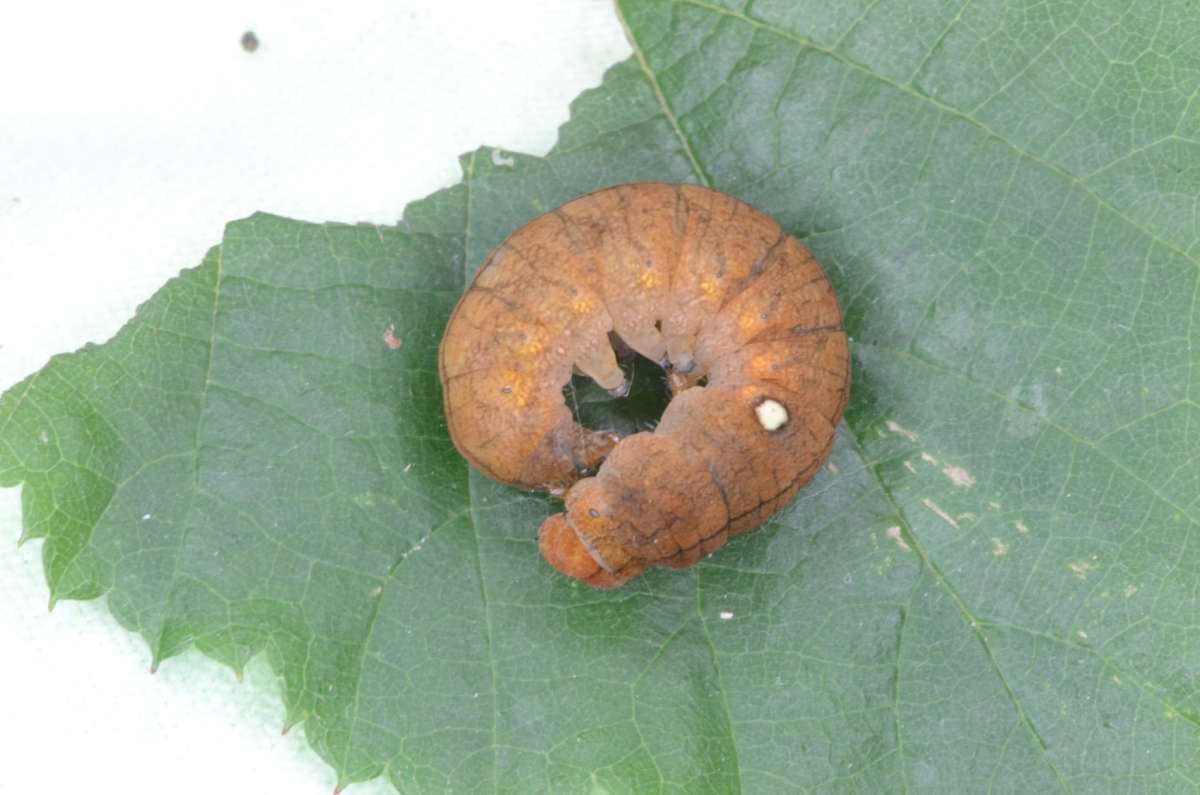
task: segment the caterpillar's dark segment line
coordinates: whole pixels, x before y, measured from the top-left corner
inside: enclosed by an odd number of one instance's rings
[[[448,426],[458,450],[484,473],[504,483],[563,496],[566,510],[547,519],[538,533],[541,552],[554,567],[595,587],[613,588],[650,566],[687,567],[721,546],[728,537],[760,526],[808,482],[828,456],[849,394],[850,354],[838,302],[826,274],[805,247],[762,212],[724,193],[696,186],[636,182],[590,193],[528,222],[493,251],[456,307],[442,341],[439,362]],[[577,371],[616,394],[628,387],[614,354],[614,342],[666,367],[673,396],[655,430],[625,436],[580,427],[565,404],[562,388]]]

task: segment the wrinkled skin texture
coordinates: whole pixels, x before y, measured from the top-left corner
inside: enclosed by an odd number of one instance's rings
[[[836,296],[826,275],[809,251],[762,212],[726,194],[697,186],[636,183],[595,191],[530,221],[507,238],[488,258],[454,311],[441,345],[439,364],[449,430],[460,452],[485,474],[503,483],[565,497],[565,512],[549,517],[538,532],[541,552],[556,569],[598,588],[614,588],[650,566],[688,567],[720,547],[730,536],[756,528],[791,500],[827,459],[847,400],[850,378],[849,348]],[[664,363],[674,395],[655,430],[624,437],[580,427],[567,407],[561,390],[577,370],[617,394],[625,387],[609,333],[650,360]],[[782,405],[786,420],[770,431],[755,411],[766,400]]]

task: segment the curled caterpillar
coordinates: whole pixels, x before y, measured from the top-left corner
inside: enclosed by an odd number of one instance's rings
[[[491,253],[453,312],[440,348],[439,365],[449,431],[459,451],[488,477],[518,487],[564,497],[565,511],[547,518],[537,534],[542,555],[558,570],[598,588],[614,588],[650,566],[687,567],[719,548],[730,536],[757,528],[793,498],[828,457],[849,394],[850,354],[836,295],[824,271],[805,247],[762,212],[726,194],[699,186],[635,182],[590,193],[536,218],[516,230]],[[627,388],[610,335],[666,370],[673,395],[656,429],[627,436],[581,427],[566,405],[562,390],[575,371],[585,374],[617,396]]]

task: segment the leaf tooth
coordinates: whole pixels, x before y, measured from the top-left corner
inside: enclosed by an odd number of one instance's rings
[[[303,712],[300,710],[296,710],[288,715],[286,715],[282,730],[282,734],[285,735],[293,728],[301,722],[304,718]]]

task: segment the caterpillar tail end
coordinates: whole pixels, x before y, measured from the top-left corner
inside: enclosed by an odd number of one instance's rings
[[[611,572],[602,567],[587,550],[569,524],[564,513],[558,513],[547,518],[540,527],[538,537],[540,551],[548,563],[562,573],[575,578],[595,588],[602,589],[612,589],[621,585],[632,575]]]

